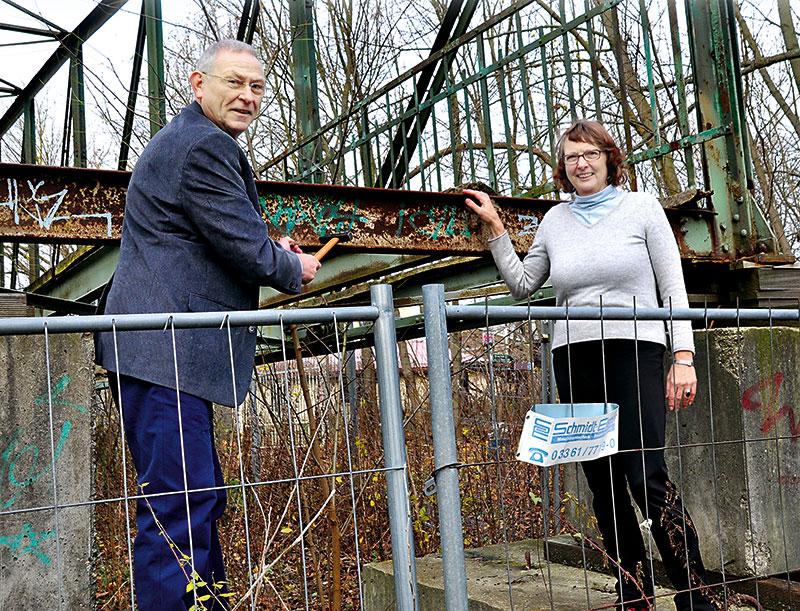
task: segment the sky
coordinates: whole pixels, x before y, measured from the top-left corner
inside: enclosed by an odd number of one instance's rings
[[[136,0],[130,0],[86,43],[84,51],[86,64],[92,65],[102,62],[129,66],[134,47],[141,4]],[[0,47],[0,77],[19,86],[25,85],[57,47],[55,42],[7,46]],[[66,30],[73,30],[99,3],[94,0],[15,0],[15,2]],[[46,25],[0,0],[0,22],[46,29]],[[192,7],[194,3],[181,0],[167,0],[161,4],[166,29],[170,27],[168,23],[179,23]],[[42,37],[3,31],[0,35],[4,44],[43,39]]]
[[[130,78],[141,4],[140,0],[128,0],[119,11],[104,24],[84,45],[85,78],[87,82],[87,111],[91,113],[98,111],[88,96],[99,94],[125,100]],[[0,32],[0,78],[19,87],[27,85],[57,47],[56,42],[38,42],[34,44],[18,44],[25,41],[48,40],[40,36],[4,31]],[[12,0],[17,4],[45,18],[54,24],[68,31],[73,30],[98,4],[98,0]],[[36,98],[38,105],[46,104],[54,121],[63,123],[65,93],[67,88],[68,66],[67,61],[57,74]],[[197,8],[192,0],[162,0],[165,39],[185,22],[188,14]],[[48,29],[47,25],[0,0],[0,23]],[[4,113],[12,101],[11,97],[0,97],[0,113]],[[12,161],[3,155],[2,161]],[[115,106],[124,108],[124,102]]]

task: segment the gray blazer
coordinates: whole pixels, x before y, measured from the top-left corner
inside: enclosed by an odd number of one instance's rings
[[[250,165],[234,139],[206,118],[196,101],[185,109],[153,137],[138,160],[128,188],[117,269],[98,303],[98,313],[196,312],[257,309],[259,285],[270,286],[287,293],[300,292],[302,268],[298,257],[270,238],[260,214],[260,206]],[[179,386],[182,391],[223,405],[234,406],[234,378],[237,403],[244,399],[253,370],[256,339],[255,328],[231,328],[234,376],[231,371],[231,357],[227,329],[188,329],[175,331]],[[118,368],[112,333],[96,333],[96,360],[103,368],[170,388],[176,388],[172,333],[160,331],[117,332]]]

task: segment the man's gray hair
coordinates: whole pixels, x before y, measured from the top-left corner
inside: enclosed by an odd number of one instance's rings
[[[253,46],[244,42],[233,39],[223,39],[206,48],[199,59],[196,65],[196,70],[200,72],[209,73],[213,68],[217,56],[221,51],[240,52],[248,52],[258,59],[257,52]]]

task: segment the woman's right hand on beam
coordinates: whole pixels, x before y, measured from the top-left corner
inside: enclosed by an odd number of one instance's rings
[[[477,191],[469,189],[463,189],[462,193],[466,196],[465,200],[466,206],[478,216],[480,220],[490,228],[492,237],[497,237],[507,232],[488,194],[481,191]]]

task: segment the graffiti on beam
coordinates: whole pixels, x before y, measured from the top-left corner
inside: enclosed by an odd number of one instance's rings
[[[460,236],[472,237],[466,222],[467,210],[460,206],[446,205],[442,207],[419,210],[407,210],[404,204],[400,209],[398,216],[395,237],[399,237],[403,234],[404,228],[423,235],[434,240],[444,237]]]
[[[539,225],[539,217],[532,215],[520,215],[516,215],[522,227],[518,233],[519,236],[530,235],[535,235]]]
[[[112,212],[80,214],[59,214],[61,206],[69,190],[64,189],[56,193],[49,194],[39,193],[40,188],[44,185],[44,181],[35,182],[27,179],[27,194],[23,185],[21,194],[17,179],[7,178],[8,198],[4,201],[0,201],[0,207],[8,208],[12,212],[14,225],[20,226],[20,220],[30,219],[37,224],[39,229],[49,231],[54,223],[80,219],[101,219],[106,221],[107,228],[106,233],[109,238],[112,234]]]
[[[410,235],[424,236],[429,239],[438,240],[450,237],[472,237],[467,223],[468,211],[461,206],[449,205],[433,207],[404,204],[398,206],[396,215],[386,215],[386,208],[368,203],[364,204],[357,199],[351,200],[335,199],[322,196],[269,194],[260,197],[261,206],[264,216],[272,225],[283,228],[290,235],[298,228],[307,226],[318,236],[334,233],[363,231],[371,235],[379,234],[388,238],[398,238]]]
[[[285,197],[278,194],[259,198],[263,212],[269,222],[276,226],[285,227],[287,233],[291,235],[296,226],[308,224],[316,234],[321,236],[330,233],[352,231],[358,226],[365,226],[369,220],[359,212],[357,200],[351,204],[341,200],[335,201],[324,197],[308,196],[303,197],[295,196]],[[273,213],[267,207],[267,199],[275,200],[279,204]]]

